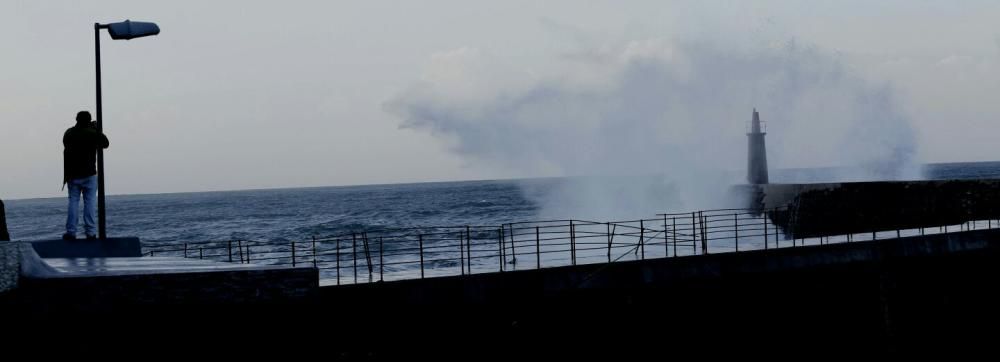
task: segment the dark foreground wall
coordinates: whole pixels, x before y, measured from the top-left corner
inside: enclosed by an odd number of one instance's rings
[[[321,287],[316,295],[295,303],[270,302],[218,304],[169,298],[163,302],[113,303],[94,312],[44,314],[22,319],[20,323],[49,331],[55,326],[84,325],[135,345],[173,346],[196,342],[245,348],[293,351],[311,348],[405,358],[463,355],[474,360],[499,357],[625,357],[650,354],[664,358],[686,354],[711,355],[734,353],[809,358],[834,355],[871,356],[887,353],[922,354],[930,352],[960,354],[991,350],[1000,324],[1000,298],[996,288],[1000,275],[1000,229],[912,238],[597,265],[337,287]],[[141,280],[134,284],[94,284],[101,290],[141,288]],[[127,331],[111,328],[122,321],[130,327]],[[165,326],[182,328],[181,335]]]

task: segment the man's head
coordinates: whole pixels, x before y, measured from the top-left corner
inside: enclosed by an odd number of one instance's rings
[[[91,121],[92,120],[91,115],[88,111],[79,111],[76,116],[76,120],[77,124],[85,124]]]

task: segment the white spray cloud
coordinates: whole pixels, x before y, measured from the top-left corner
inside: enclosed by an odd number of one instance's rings
[[[386,109],[402,118],[401,127],[427,131],[448,140],[454,152],[470,160],[521,175],[556,176],[589,176],[563,181],[556,187],[540,190],[526,186],[525,193],[539,201],[544,217],[585,217],[609,219],[645,216],[657,212],[725,206],[727,186],[742,182],[746,159],[746,125],[755,106],[768,124],[768,153],[770,167],[861,166],[856,172],[840,176],[850,180],[916,178],[916,135],[888,85],[871,85],[842,64],[837,56],[791,41],[755,49],[738,49],[712,44],[651,39],[614,44],[552,57],[552,63],[531,69],[515,69],[505,66],[502,59],[467,47],[434,55],[421,79],[386,103]]]

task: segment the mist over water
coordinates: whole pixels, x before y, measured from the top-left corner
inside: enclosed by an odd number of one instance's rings
[[[615,219],[645,216],[658,212],[726,207],[728,186],[744,182],[747,143],[746,134],[753,107],[766,123],[768,160],[770,168],[839,167],[829,181],[920,179],[916,134],[890,85],[867,82],[842,62],[835,53],[789,41],[757,46],[730,47],[718,42],[675,41],[651,39],[625,42],[551,56],[551,63],[529,71],[508,68],[502,58],[467,47],[434,55],[419,79],[385,104],[386,110],[400,117],[401,127],[428,132],[447,142],[452,151],[469,161],[521,175],[544,176],[577,176],[541,191],[524,185],[522,191],[541,207],[540,216]]]

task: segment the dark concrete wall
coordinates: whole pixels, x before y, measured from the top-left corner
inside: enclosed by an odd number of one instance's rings
[[[947,225],[953,225],[973,220],[1000,219],[1000,180],[982,180],[911,181],[889,182],[856,182],[846,183],[749,185],[737,187],[735,194],[744,199],[745,206],[755,209],[787,208],[769,215],[773,222],[795,238],[799,238]]]

